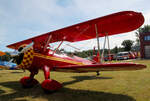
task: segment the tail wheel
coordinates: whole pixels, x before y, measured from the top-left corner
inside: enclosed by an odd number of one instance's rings
[[[20,80],[20,84],[21,83],[23,88],[29,88],[33,87],[33,86],[38,84],[39,83],[36,79],[32,79],[29,77],[24,77]]]

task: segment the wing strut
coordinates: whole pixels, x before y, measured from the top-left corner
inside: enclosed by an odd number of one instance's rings
[[[106,33],[108,44],[108,52],[109,62],[111,58],[110,55],[110,46],[108,33]]]
[[[80,51],[80,49],[76,47],[69,44],[66,44],[66,45],[71,47],[75,49]]]
[[[52,40],[52,35],[50,34],[44,47],[44,53],[46,51],[47,47],[50,42],[51,38]]]
[[[101,61],[103,61],[104,57],[104,53],[106,44],[106,35],[105,37],[103,47],[103,49],[101,57]]]
[[[99,38],[97,26],[97,24],[95,24],[95,29],[97,41],[98,49],[99,56],[98,59],[99,57],[98,62],[100,62],[101,63],[100,59],[101,61],[100,56],[100,49]]]
[[[103,61],[104,57],[104,53],[106,44],[106,40],[107,40],[108,48],[108,55],[109,61],[111,57],[110,56],[110,46],[108,33],[106,31],[105,35],[104,44],[103,45],[103,49],[101,57],[101,61]]]
[[[64,41],[65,40],[62,40],[58,47],[53,51],[53,56],[54,54],[62,44]]]

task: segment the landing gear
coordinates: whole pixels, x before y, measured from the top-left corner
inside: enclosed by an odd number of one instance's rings
[[[36,74],[32,73],[31,72],[30,77],[24,77],[20,80],[20,84],[21,83],[23,88],[30,88],[38,84],[39,83],[35,78],[34,80],[34,75]]]
[[[100,72],[98,71],[96,71],[98,77],[100,74]]]
[[[61,84],[55,80],[50,79],[50,68],[46,66],[43,67],[43,68],[45,79],[42,83],[41,85],[43,89],[46,93],[49,93],[54,92],[60,89],[61,87],[62,89],[62,84]]]

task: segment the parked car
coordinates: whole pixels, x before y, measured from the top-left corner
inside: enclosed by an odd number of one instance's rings
[[[129,53],[127,52],[121,52],[117,53],[116,59],[119,60],[127,60],[129,57]]]
[[[135,59],[135,55],[130,51],[128,52],[121,52],[117,53],[116,59],[119,60],[124,60],[131,59]]]

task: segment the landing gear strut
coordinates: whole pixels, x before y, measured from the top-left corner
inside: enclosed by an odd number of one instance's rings
[[[96,71],[98,77],[100,74],[100,72],[98,71]]]

